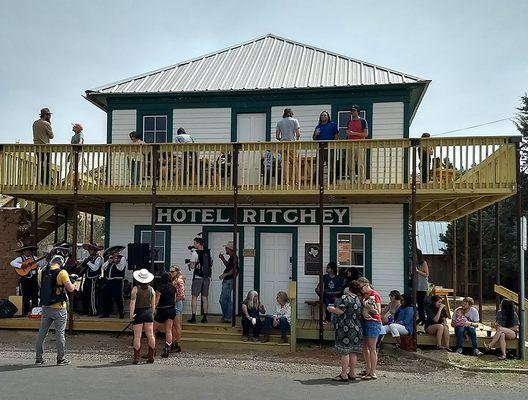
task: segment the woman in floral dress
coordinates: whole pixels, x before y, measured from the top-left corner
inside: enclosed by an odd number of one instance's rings
[[[355,369],[357,361],[357,353],[362,353],[362,341],[363,337],[361,323],[361,314],[362,306],[361,301],[358,295],[361,289],[361,285],[356,281],[351,281],[349,288],[350,292],[344,295],[336,301],[335,306],[329,305],[327,310],[337,316],[335,335],[335,347],[336,351],[341,357],[341,373],[332,380],[346,382],[350,380],[356,380]]]

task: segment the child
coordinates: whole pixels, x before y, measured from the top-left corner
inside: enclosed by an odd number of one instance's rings
[[[465,327],[468,321],[464,314],[464,313],[461,307],[457,308],[454,316],[453,319],[456,327]]]

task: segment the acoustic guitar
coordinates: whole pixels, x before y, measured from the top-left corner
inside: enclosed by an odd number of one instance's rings
[[[21,277],[26,277],[30,272],[38,267],[38,262],[46,258],[47,254],[35,260],[31,259],[29,259],[23,261],[20,268],[14,268],[15,272]]]

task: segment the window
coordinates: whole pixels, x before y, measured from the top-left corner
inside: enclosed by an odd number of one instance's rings
[[[358,269],[364,277],[365,275],[365,234],[349,233],[337,233],[337,252],[336,256],[338,267],[353,267]]]
[[[166,262],[165,256],[166,252],[165,246],[166,242],[166,231],[157,231],[156,229],[155,236],[155,244],[154,248],[155,252],[155,262],[164,263]],[[145,243],[150,245],[151,235],[151,231],[142,230],[140,234],[140,243]]]
[[[347,110],[349,111],[339,111],[338,114],[338,125],[339,135],[341,139],[345,139],[347,135],[346,136],[346,132],[348,125],[348,124],[351,118],[351,111]],[[366,119],[366,111],[362,109],[359,113],[359,116],[364,119]]]
[[[143,116],[143,140],[147,143],[167,143],[167,115],[153,115],[151,116]]]

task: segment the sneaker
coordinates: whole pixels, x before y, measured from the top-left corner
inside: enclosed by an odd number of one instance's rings
[[[242,335],[241,340],[245,342],[247,342],[249,340],[249,336]]]
[[[58,360],[57,363],[58,366],[69,365],[71,362],[67,359],[61,359],[63,360]]]
[[[476,356],[482,356],[483,354],[482,352],[477,349],[475,349],[473,353],[475,357]]]
[[[45,360],[41,359],[40,360],[38,359],[36,360],[35,361],[35,365],[43,365],[47,362]]]
[[[456,351],[457,354],[462,354],[463,350],[462,348],[457,348]]]
[[[203,316],[201,320],[201,323],[207,323],[208,321],[207,322],[207,317],[205,316]]]

